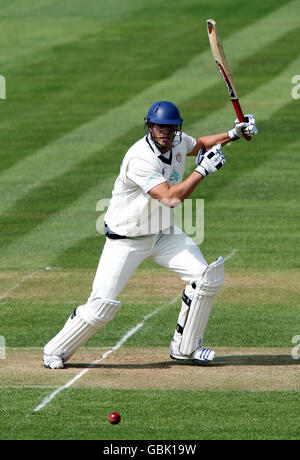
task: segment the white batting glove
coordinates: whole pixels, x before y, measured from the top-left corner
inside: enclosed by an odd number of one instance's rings
[[[251,137],[257,134],[258,133],[258,129],[256,125],[255,118],[252,114],[245,114],[245,122],[241,122],[240,123],[238,119],[235,120],[235,125],[233,129],[228,131],[228,136],[232,142],[239,139],[245,134]]]
[[[203,178],[210,174],[215,172],[222,167],[226,160],[222,152],[221,144],[217,144],[206,152],[202,154],[203,150],[198,153],[195,163],[199,165],[194,170],[203,176]]]

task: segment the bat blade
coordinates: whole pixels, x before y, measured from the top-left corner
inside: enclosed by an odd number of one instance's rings
[[[241,107],[239,102],[237,90],[236,90],[230,70],[219,35],[216,22],[212,19],[206,20],[208,36],[212,53],[215,61],[222,77],[226,87],[238,119],[241,122],[246,121]],[[251,136],[243,135],[247,140],[251,140]]]

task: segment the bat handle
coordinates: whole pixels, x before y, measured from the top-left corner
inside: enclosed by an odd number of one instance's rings
[[[241,122],[245,121],[245,118],[242,110],[238,100],[232,100],[232,103],[236,113],[238,120]],[[248,141],[252,140],[251,139],[251,137],[245,134],[243,134],[244,138]]]

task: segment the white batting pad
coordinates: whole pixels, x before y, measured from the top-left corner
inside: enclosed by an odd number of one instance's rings
[[[196,287],[188,313],[186,321],[183,329],[180,347],[180,352],[185,355],[190,355],[200,345],[209,318],[216,294],[221,290],[224,280],[224,261],[223,257],[219,257],[218,259],[207,267],[201,279],[196,283]]]
[[[122,302],[99,298],[77,308],[65,324],[62,330],[49,342],[45,345],[44,350],[45,355],[53,355],[61,357],[64,362],[68,360],[77,349],[82,345],[102,326],[108,323],[114,316],[121,306]]]

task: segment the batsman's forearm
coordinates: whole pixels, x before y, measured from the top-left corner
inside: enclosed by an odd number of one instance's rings
[[[177,200],[184,201],[193,191],[203,178],[203,176],[194,170],[191,175],[187,177],[184,181],[180,183],[170,187],[166,193],[166,199],[171,201],[171,203],[173,199],[175,201]]]
[[[223,133],[205,136],[199,138],[206,150],[208,150],[214,146],[215,145],[220,144],[223,146],[227,144],[230,140],[227,132],[223,132]]]

